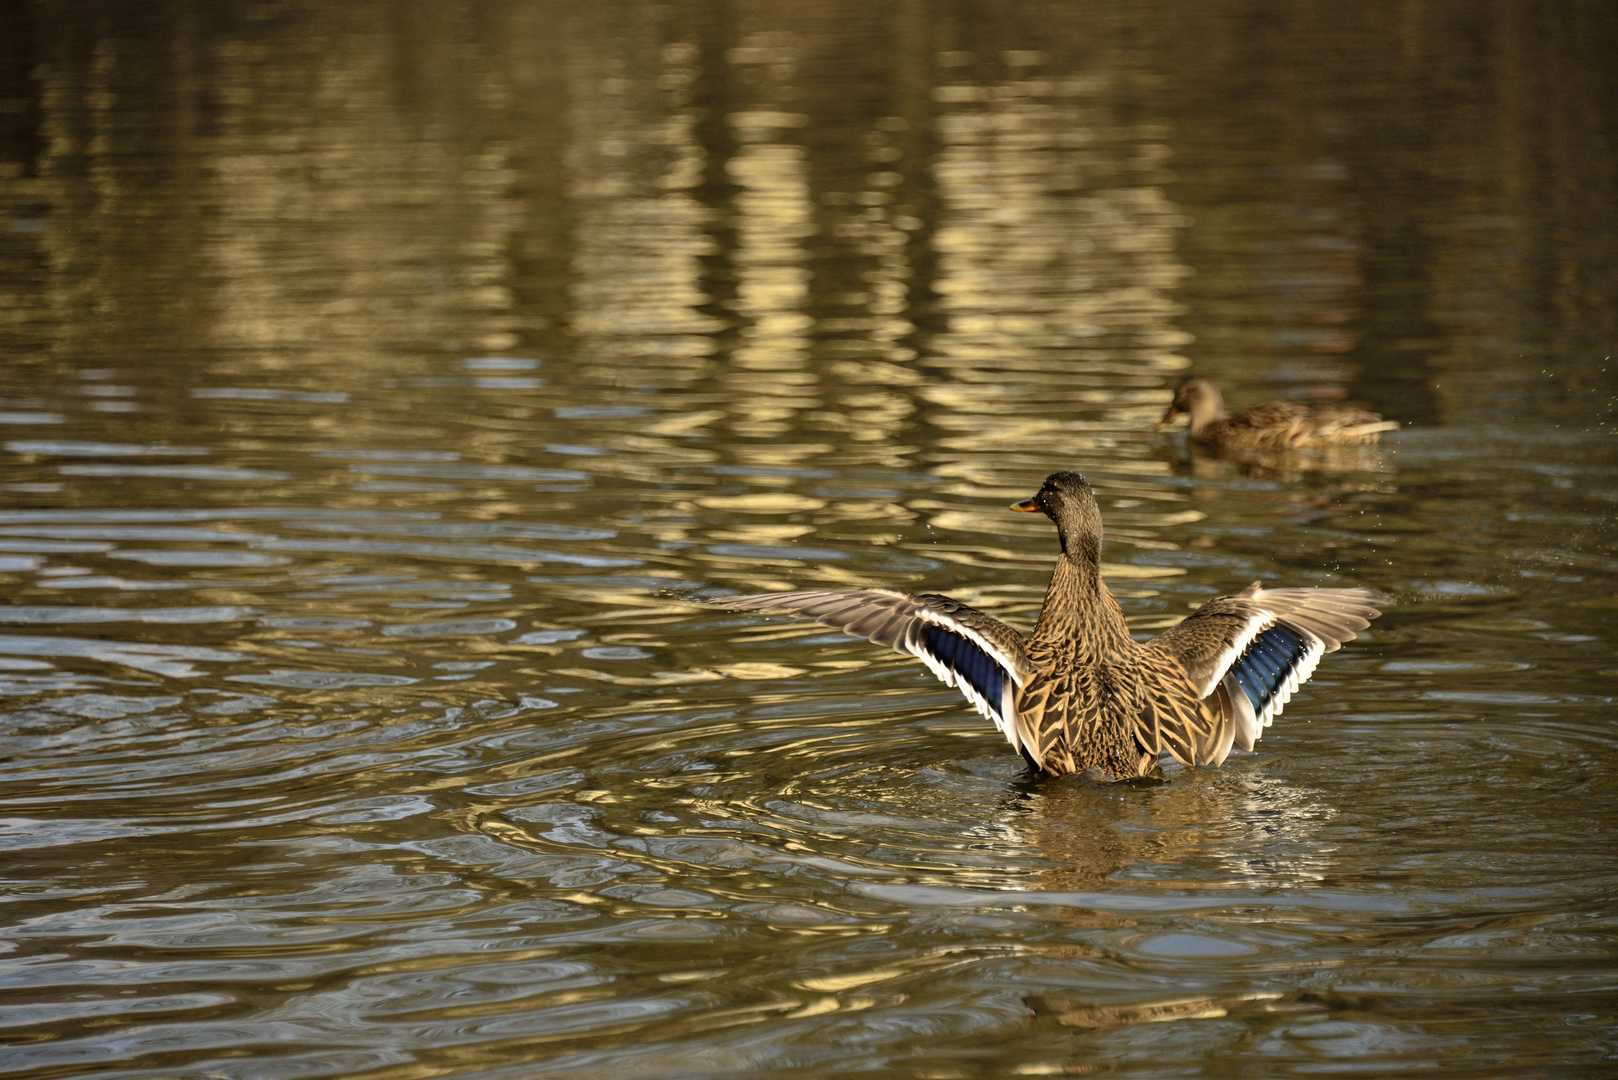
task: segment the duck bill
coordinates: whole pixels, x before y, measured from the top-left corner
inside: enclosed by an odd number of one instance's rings
[[[1009,505],[1011,510],[1018,512],[1039,512],[1041,509],[1033,497],[1031,497]]]
[[[1172,424],[1183,412],[1178,405],[1173,405],[1168,409],[1157,423],[1156,427],[1159,431],[1163,430]]]

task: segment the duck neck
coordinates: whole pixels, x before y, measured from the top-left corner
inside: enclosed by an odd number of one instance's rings
[[[1131,641],[1121,607],[1100,576],[1098,544],[1092,550],[1073,553],[1064,550],[1053,572],[1039,619],[1032,636],[1033,642],[1072,653],[1079,663],[1094,663],[1127,647]]]
[[[1217,389],[1210,387],[1207,392],[1197,397],[1192,403],[1190,410],[1190,434],[1195,438],[1210,426],[1228,416],[1223,407],[1222,398]]]

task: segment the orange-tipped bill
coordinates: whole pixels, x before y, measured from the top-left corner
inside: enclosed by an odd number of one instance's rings
[[[1158,430],[1162,430],[1166,428],[1185,411],[1176,403],[1170,406],[1159,421],[1156,426]]]
[[[1041,508],[1034,497],[1031,497],[1009,505],[1011,509],[1018,512],[1040,512]]]

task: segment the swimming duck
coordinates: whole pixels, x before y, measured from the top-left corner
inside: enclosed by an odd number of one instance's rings
[[[1302,449],[1377,443],[1382,432],[1398,429],[1398,421],[1384,420],[1379,414],[1351,406],[1330,404],[1310,406],[1295,402],[1275,401],[1245,409],[1233,415],[1225,413],[1219,390],[1205,378],[1193,377],[1183,380],[1176,389],[1174,399],[1157,426],[1162,429],[1183,413],[1190,417],[1190,439],[1202,445],[1218,447],[1270,450]]]
[[[1133,641],[1120,606],[1100,575],[1102,521],[1090,484],[1076,472],[1058,472],[1047,477],[1037,494],[1010,507],[1021,512],[1042,512],[1055,523],[1061,549],[1037,624],[1029,638],[985,613],[940,594],[914,594],[890,588],[788,592],[720,598],[708,602],[735,610],[786,614],[812,619],[920,659],[937,678],[960,691],[1002,734],[1036,772],[1055,775],[1083,772],[1101,781],[1134,778],[1153,772],[1163,751],[1186,765],[1219,765],[1235,745],[1249,751],[1321,658],[1367,627],[1389,599],[1367,588],[1264,588],[1257,581],[1238,594],[1217,597],[1146,644]]]

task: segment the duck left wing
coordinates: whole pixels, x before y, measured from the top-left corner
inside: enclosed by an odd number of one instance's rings
[[[762,594],[712,599],[706,603],[735,610],[790,615],[813,620],[917,658],[946,685],[957,687],[970,703],[993,723],[1016,746],[1020,746],[1013,693],[1033,671],[1019,633],[983,612],[939,594],[912,594],[896,589],[870,588],[853,590],[824,590]]]
[[[1216,756],[1222,761],[1232,743],[1249,751],[1297,689],[1312,674],[1320,658],[1363,631],[1391,600],[1375,590],[1359,588],[1290,588],[1266,590],[1257,581],[1239,594],[1215,598],[1145,646],[1173,659],[1186,671],[1197,693],[1232,731]]]

